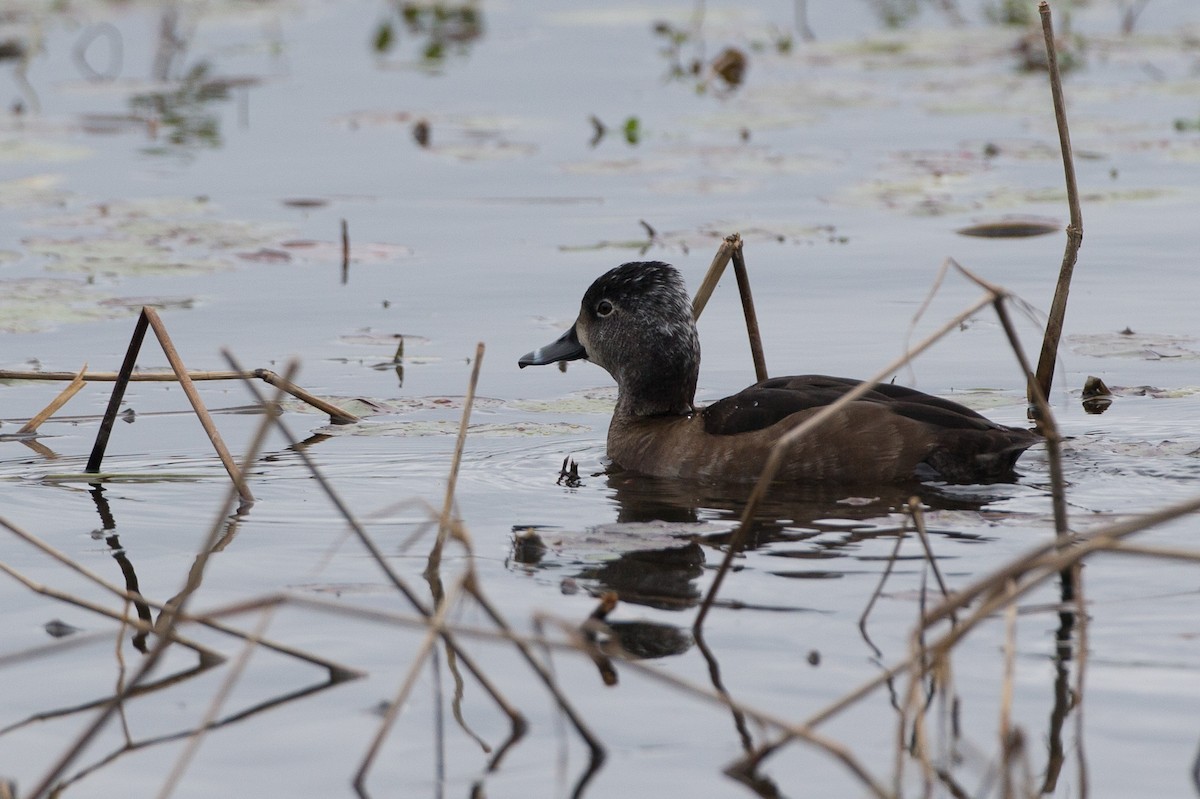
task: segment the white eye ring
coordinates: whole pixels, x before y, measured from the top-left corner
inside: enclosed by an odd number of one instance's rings
[[[613,312],[614,308],[613,304],[608,299],[603,299],[596,305],[596,316],[603,318],[609,316]]]

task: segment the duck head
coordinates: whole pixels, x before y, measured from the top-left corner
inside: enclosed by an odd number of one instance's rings
[[[690,300],[681,277],[675,268],[662,262],[629,262],[613,269],[596,279],[585,293],[576,323],[555,341],[520,358],[519,367],[585,358],[603,368],[616,380],[618,387],[617,413],[638,416],[692,413],[700,359],[700,348]]]

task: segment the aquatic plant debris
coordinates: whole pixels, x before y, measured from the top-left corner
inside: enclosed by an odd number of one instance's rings
[[[1109,333],[1077,334],[1066,336],[1065,340],[1071,351],[1077,354],[1103,358],[1135,358],[1145,360],[1180,359],[1187,360],[1200,358],[1200,343],[1195,337],[1167,334],[1119,332]]]

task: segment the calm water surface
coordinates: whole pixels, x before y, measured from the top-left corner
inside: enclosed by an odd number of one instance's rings
[[[914,324],[943,259],[951,257],[1045,310],[1063,250],[1061,234],[1024,239],[963,238],[956,229],[1015,213],[1066,223],[1062,173],[1045,75],[1018,70],[1019,29],[986,24],[980,3],[963,3],[964,26],[929,8],[889,31],[867,3],[810,4],[816,42],[794,41],[792,10],[707,5],[701,33],[679,44],[682,66],[735,46],[749,57],[744,84],[732,88],[707,71],[677,75],[659,21],[689,33],[694,10],[677,4],[480,4],[470,17],[416,13],[418,31],[384,1],[159,7],[93,4],[49,14],[38,4],[16,5],[2,35],[27,47],[27,63],[0,63],[0,99],[23,110],[0,120],[0,369],[116,370],[142,303],[154,302],[191,369],[225,368],[223,346],[249,366],[277,369],[297,357],[302,385],[321,395],[374,402],[378,412],[347,428],[290,405],[284,420],[399,573],[425,596],[430,516],[440,510],[476,342],[487,344],[456,496],[484,593],[516,630],[531,632],[535,616],[582,622],[609,588],[623,599],[608,620],[663,675],[711,689],[711,667],[687,633],[745,499],[744,491],[602,475],[611,381],[595,366],[517,371],[516,358],[569,326],[586,285],[609,266],[642,256],[674,262],[695,288],[724,233],[742,231],[770,371],[870,375],[977,297],[976,288],[952,276]],[[1119,4],[1093,2],[1070,15],[1079,66],[1066,84],[1086,226],[1052,405],[1064,431],[1069,513],[1078,530],[1194,497],[1200,486],[1196,315],[1200,8],[1159,0],[1121,37]],[[942,575],[954,590],[1052,538],[1048,466],[1040,448],[1024,458],[1016,484],[779,492],[763,507],[759,535],[726,581],[704,636],[735,700],[797,724],[908,655],[912,627],[937,590],[915,539],[908,537],[863,630],[857,625],[908,522],[900,508],[919,493]],[[1108,555],[1086,563],[1087,654],[1083,701],[1056,724],[1078,679],[1078,656],[1056,657],[1058,585],[1049,583],[1019,603],[1009,726],[1021,732],[1028,791],[1057,796],[1190,796],[1200,729],[1195,566],[1182,561]],[[178,593],[227,490],[223,472],[177,385],[135,383],[125,396],[134,421],[115,427],[105,469],[144,477],[93,485],[54,477],[82,472],[111,384],[91,384],[43,428],[39,451],[7,436],[50,401],[60,384],[0,385],[0,515],[100,577],[161,601]],[[234,686],[173,795],[352,795],[351,780],[421,644],[421,631],[293,604],[271,616],[267,637],[367,674],[327,689],[323,669],[260,647]],[[251,477],[257,502],[224,527],[193,607],[206,610],[279,592],[352,610],[409,611],[283,436],[273,435]],[[6,639],[0,707],[0,775],[31,791],[142,657],[110,619],[7,579],[0,583]],[[606,688],[590,659],[556,655],[553,673],[608,755],[584,795],[748,795],[720,770],[775,734],[752,722],[741,731],[728,709],[618,664],[619,685]],[[444,651],[423,670],[367,782],[374,795],[468,795],[489,759],[471,735],[497,747],[508,721],[468,675],[458,724],[451,711],[455,677]],[[156,795],[232,669],[229,662],[136,698],[63,773],[69,795]],[[997,795],[1006,621],[998,616],[960,643],[927,718],[935,795]],[[527,666],[508,646],[479,640],[469,652],[530,723],[530,733],[483,782],[488,796],[570,796],[587,764],[586,751]],[[896,378],[971,404],[1006,424],[1023,423],[1022,378],[995,319],[981,313]],[[853,754],[880,785],[922,790],[917,761],[893,777],[905,679],[877,690],[819,728]],[[725,280],[702,318],[701,400],[717,399],[753,381],[736,292]],[[867,789],[829,754],[797,742],[765,760],[761,774],[785,796],[867,795]],[[121,602],[57,561],[9,535],[0,562],[36,584],[121,612]],[[205,383],[200,389],[232,451],[244,450],[259,420],[242,385]],[[1103,416],[1084,414],[1077,397],[1086,375],[1126,388]],[[1138,537],[1145,544],[1188,550],[1196,521],[1189,516]],[[235,660],[238,640],[190,625],[185,634]],[[193,670],[197,656],[173,647],[153,679]],[[463,601],[449,616],[465,627],[491,627],[477,603]],[[451,544],[441,574],[451,587],[469,560]],[[522,554],[513,535],[536,529],[546,549]],[[168,59],[158,34],[165,23],[187,46]],[[1030,351],[1040,338],[1037,310],[1019,328]],[[340,222],[347,220],[353,259],[342,276]],[[556,482],[565,457],[579,463],[578,485]],[[46,635],[54,619],[81,630],[61,640]],[[166,363],[148,338],[139,367]],[[249,631],[258,614],[229,619]]]

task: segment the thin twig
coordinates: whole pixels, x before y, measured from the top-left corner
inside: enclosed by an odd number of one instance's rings
[[[149,321],[144,308],[136,322],[124,359],[117,376],[116,382],[95,440],[85,471],[91,473],[98,472],[127,386],[136,363],[136,359],[149,326]]]
[[[289,394],[330,416],[333,423],[340,424],[357,422],[358,417],[316,396],[267,369],[256,369],[245,371],[215,370],[190,370],[185,373],[192,382],[203,381],[260,379],[269,384],[282,389]],[[86,372],[81,376],[85,381],[92,382],[177,382],[179,377],[173,372],[154,372],[134,372],[123,378],[121,372]],[[59,381],[70,381],[76,379],[76,373],[66,372],[50,372],[15,370],[0,370],[0,380]]]
[[[462,413],[441,514],[439,518],[438,535],[430,554],[425,573],[426,578],[437,573],[440,566],[442,551],[447,537],[451,531],[450,522],[457,480],[467,435],[469,422],[477,386],[485,347],[483,342],[478,342],[476,348],[474,361],[466,396],[463,402]]]
[[[147,306],[141,311],[147,319],[167,359],[178,379],[180,386],[193,408],[196,415],[223,465],[237,489],[239,496],[243,502],[253,502],[254,498],[244,478],[243,473],[235,463],[199,394],[189,377],[185,366],[156,310]],[[99,458],[93,470],[91,460],[88,471],[99,471]]]
[[[389,581],[423,618],[429,619],[433,613],[397,573],[383,553],[342,498],[297,440],[281,417],[276,417],[273,423],[295,452],[331,503],[345,520],[361,544]],[[489,762],[489,771],[497,768],[505,754],[527,731],[527,723],[521,713],[511,705],[478,664],[462,649],[448,628],[441,632],[442,640],[453,650],[463,664],[510,721],[510,735],[494,752]],[[247,380],[246,386],[260,403],[265,401],[255,384]],[[231,355],[227,354],[233,368],[238,368]]]
[[[1005,610],[1005,629],[1003,653],[1003,675],[1000,692],[999,723],[999,733],[1002,750],[1006,745],[1012,733],[1012,704],[1015,672],[1017,619],[1017,602],[1013,599],[1008,601]],[[1008,584],[1010,592],[1014,584],[1012,580]]]
[[[741,245],[741,239],[739,234],[735,233],[725,237],[718,249],[699,287],[694,294],[692,306],[693,318],[698,321],[700,316],[732,257],[734,250]]]
[[[353,786],[360,797],[366,798],[366,778],[383,743],[394,724],[420,672],[439,637],[443,633],[447,614],[462,592],[463,584],[467,578],[465,574],[438,605],[435,614],[426,620],[426,634],[411,657],[409,669],[395,695],[389,704],[378,729],[364,755],[353,780]]]
[[[757,381],[765,381],[768,377],[762,345],[761,337],[744,257],[744,251],[740,236],[732,250],[732,259],[744,314]]]
[[[181,611],[185,609],[190,596],[199,586],[192,576],[199,570],[194,569],[181,592],[160,615],[155,628],[158,638],[127,685],[108,702],[94,720],[77,737],[36,785],[29,795],[33,799],[40,799],[48,795],[62,773],[79,755],[104,726],[125,699],[158,664],[170,643]],[[236,501],[239,492],[235,486],[227,495],[196,558],[201,562],[216,540],[224,520]],[[276,415],[268,408],[244,456],[247,465],[253,463]],[[131,354],[137,351],[131,347]],[[139,329],[144,330],[139,321]]]
[[[943,336],[992,302],[996,296],[993,291],[982,297],[902,356],[868,379],[863,381],[835,401],[790,430],[776,441],[745,506],[737,530],[727,545],[725,557],[699,610],[693,628],[700,628],[734,559],[751,531],[755,512],[763,499],[783,462],[783,458],[794,443],[850,403],[864,395],[902,366],[938,341]]]
[[[867,621],[871,612],[894,568],[898,554],[905,538],[904,531],[902,530],[897,536],[891,553],[887,560],[882,574],[877,584],[861,614],[858,621],[858,627],[863,638],[875,653],[877,658],[882,658],[883,652],[873,643],[867,631]]]
[[[81,370],[77,373],[69,384],[44,409],[34,416],[23,426],[18,431],[18,435],[31,435],[37,432],[38,427],[60,409],[79,391],[87,384],[82,375],[88,370],[86,362]]]
[[[274,608],[269,608],[261,614],[258,624],[246,639],[245,645],[211,700],[208,708],[200,724],[188,740],[187,744],[179,756],[158,795],[158,799],[168,799],[198,751],[205,735],[217,721],[221,709],[246,667],[273,615]]]

